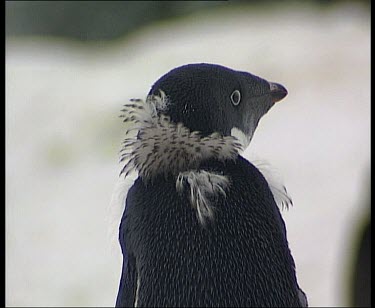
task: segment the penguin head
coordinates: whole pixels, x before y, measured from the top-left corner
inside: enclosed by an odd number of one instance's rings
[[[284,98],[287,94],[285,87],[277,83],[270,82],[247,72],[237,71],[218,65],[201,63],[203,64],[190,64],[175,68],[156,81],[148,94],[154,96],[165,94],[167,102],[161,113],[168,115],[173,123],[181,123],[191,131],[197,131],[203,136],[208,136],[213,133],[218,133],[224,136],[232,135],[240,139],[243,147],[247,147],[262,116],[277,102]]]
[[[129,127],[128,131],[135,130],[139,133],[125,136],[120,162],[127,161],[121,172],[127,174],[136,169],[144,180],[152,179],[160,174],[176,176],[182,172],[192,170],[198,167],[201,162],[211,159],[222,161],[236,159],[241,149],[244,150],[249,144],[261,117],[278,101],[287,96],[287,91],[282,85],[269,82],[261,78],[246,72],[237,71],[218,65],[204,64],[190,64],[173,69],[155,82],[148,94],[145,101],[140,99],[134,99],[129,103],[124,105],[122,116]]]

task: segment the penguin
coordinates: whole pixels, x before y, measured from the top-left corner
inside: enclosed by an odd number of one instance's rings
[[[307,307],[307,297],[297,283],[295,263],[288,244],[286,228],[278,204],[290,205],[291,201],[284,186],[273,183],[256,166],[240,154],[249,145],[259,121],[275,103],[283,99],[287,94],[286,88],[278,83],[271,82],[247,72],[234,70],[217,64],[197,63],[184,65],[173,69],[158,79],[152,86],[145,100],[135,99],[124,105],[121,116],[128,128],[121,152],[122,169],[120,175],[126,177],[135,171],[137,178],[127,194],[125,205],[119,228],[119,240],[123,257],[122,270],[116,303],[117,307]]]

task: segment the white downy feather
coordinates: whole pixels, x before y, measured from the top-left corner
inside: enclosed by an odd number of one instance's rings
[[[159,173],[176,175],[176,189],[181,192],[187,183],[190,188],[190,197],[191,205],[196,208],[199,221],[204,224],[205,218],[213,218],[213,210],[210,204],[209,199],[221,193],[224,197],[229,184],[228,178],[218,174],[196,169],[200,161],[212,157],[220,160],[236,158],[238,154],[246,148],[251,140],[251,136],[246,136],[242,131],[235,127],[231,130],[231,136],[222,136],[218,133],[214,133],[207,137],[201,137],[198,132],[192,132],[181,123],[177,124],[171,122],[168,116],[162,114],[168,105],[168,99],[164,92],[160,90],[160,95],[148,96],[145,101],[138,99],[134,99],[124,105],[123,114],[124,121],[129,125],[121,152],[121,161],[124,165],[119,175],[125,174],[124,178],[120,178],[112,197],[110,208],[111,241],[118,240],[118,226],[124,209],[127,192],[132,185],[137,175],[141,176],[145,181],[150,180]],[[286,208],[293,204],[278,173],[267,162],[260,160],[253,160],[253,164],[259,169],[267,181],[277,204],[281,209]],[[136,175],[128,176],[132,171],[136,171]],[[175,146],[170,142],[174,141]]]
[[[196,131],[192,132],[180,122],[178,124],[171,122],[169,117],[163,114],[163,110],[169,104],[164,92],[161,91],[161,96],[151,96],[147,97],[146,101],[140,100],[132,100],[131,103],[124,105],[124,121],[133,126],[128,131],[128,133],[134,130],[138,133],[127,134],[121,152],[121,160],[126,162],[121,172],[126,176],[133,171],[138,171],[139,175],[146,181],[151,180],[158,174],[169,174],[177,176],[181,172],[196,169],[200,162],[209,158],[215,158],[219,160],[235,159],[241,149],[241,144],[236,137],[230,136],[223,136],[218,133],[213,133],[209,136],[203,137]]]
[[[230,183],[227,177],[216,173],[203,170],[193,170],[191,171],[183,172],[178,175],[176,183],[176,188],[178,192],[182,192],[187,183],[190,189],[190,203],[197,211],[198,218],[201,224],[205,224],[206,219],[213,219],[214,214],[214,210],[210,203],[210,198],[216,198],[220,194],[225,197],[226,195],[225,191]]]
[[[288,193],[280,174],[276,169],[276,168],[272,166],[267,162],[263,160],[256,159],[251,161],[254,165],[263,175],[266,180],[267,181],[276,203],[280,209],[289,209],[289,207],[293,205],[292,200]]]

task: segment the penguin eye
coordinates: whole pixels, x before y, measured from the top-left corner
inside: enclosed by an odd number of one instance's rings
[[[233,105],[237,106],[240,102],[241,98],[241,94],[239,90],[235,90],[231,95],[231,100],[233,104]]]

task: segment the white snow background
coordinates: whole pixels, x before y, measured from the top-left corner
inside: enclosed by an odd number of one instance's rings
[[[350,3],[325,10],[300,5],[286,8],[282,6],[270,12],[249,9],[213,10],[209,13],[196,14],[171,22],[158,23],[142,29],[126,39],[108,43],[87,44],[48,38],[8,39],[6,43],[6,306],[114,306],[121,269],[120,249],[117,245],[113,248],[108,235],[108,208],[114,186],[118,179],[118,155],[124,127],[119,117],[121,106],[131,98],[144,98],[154,81],[172,68],[189,63],[208,62],[250,72],[268,80],[283,84],[289,91],[288,96],[269,111],[261,121],[245,156],[253,155],[266,160],[279,170],[293,199],[294,207],[282,213],[286,222],[290,246],[296,262],[299,284],[307,294],[310,306],[332,306],[347,305],[348,264],[351,260],[353,233],[359,220],[366,214],[367,187],[370,165],[370,16],[360,7]]]

